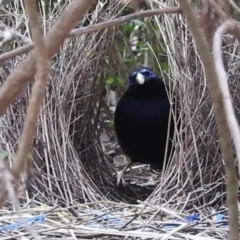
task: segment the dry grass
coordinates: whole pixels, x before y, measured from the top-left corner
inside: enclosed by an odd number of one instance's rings
[[[156,35],[163,34],[159,44],[163,44],[169,63],[169,71],[164,73],[173,89],[177,89],[180,99],[183,124],[181,132],[177,135],[174,161],[166,169],[156,187],[147,188],[131,184],[126,188],[119,189],[115,186],[116,178],[113,167],[109,162],[107,154],[114,143],[103,150],[99,135],[98,126],[102,124],[102,109],[98,105],[106,77],[114,70],[120,72],[124,78],[127,69],[117,60],[114,43],[116,29],[105,29],[66,40],[58,53],[52,59],[49,77],[50,81],[47,87],[43,108],[40,114],[37,131],[34,138],[34,148],[33,161],[35,170],[33,183],[20,202],[22,217],[26,219],[39,214],[45,214],[45,221],[32,226],[34,232],[43,238],[86,239],[135,237],[157,239],[212,239],[226,239],[228,235],[228,228],[222,225],[227,221],[217,221],[213,218],[221,211],[225,215],[226,194],[222,160],[210,97],[208,93],[201,61],[196,53],[190,33],[181,15],[176,14],[153,17],[158,27],[154,27]],[[6,114],[1,118],[0,139],[0,148],[10,153],[4,161],[4,165],[12,165],[12,161],[21,133],[24,122],[32,84],[30,83],[17,102],[7,110]],[[239,104],[240,104],[238,76],[239,72],[238,55],[240,42],[229,36],[225,36],[223,50],[229,77],[229,84],[237,117],[240,118]],[[105,6],[98,5],[89,24],[95,24],[112,19],[119,14],[119,0]],[[24,54],[4,63],[0,67],[1,74],[0,81],[4,82],[9,73],[21,62]],[[1,211],[2,227],[19,219],[12,206],[8,204],[7,208]],[[3,18],[4,23],[17,30],[17,19],[27,25],[24,14],[15,11],[14,16]],[[3,239],[26,237],[30,234],[23,229],[0,234]],[[14,48],[28,43],[29,30],[27,29],[14,43]],[[49,18],[43,15],[44,28],[48,29],[60,13],[58,11]],[[197,223],[188,222],[183,218],[197,211],[200,215]],[[145,202],[135,205],[120,202],[137,202],[137,199],[144,199],[152,192]],[[109,214],[118,219],[113,221],[103,218],[102,214]],[[176,223],[176,218],[183,221],[171,228],[163,228],[168,224]],[[140,171],[139,175],[145,181],[149,179],[149,173],[144,174]],[[161,0],[154,7],[163,7],[167,3]],[[168,0],[168,6],[177,6],[176,1]],[[86,19],[86,15],[83,21],[77,26],[82,28],[82,24]],[[96,81],[100,82],[99,86],[93,85]]]
[[[186,21],[179,15],[173,15],[159,19],[155,17],[158,22],[166,48],[167,55],[170,63],[170,68],[168,74],[171,80],[172,88],[178,91],[180,98],[183,123],[184,139],[181,133],[178,136],[177,142],[178,147],[175,153],[175,160],[168,168],[162,180],[162,190],[163,198],[171,199],[179,204],[179,209],[184,209],[187,207],[194,209],[194,205],[200,205],[202,209],[207,205],[211,204],[220,206],[225,202],[226,198],[224,175],[216,124],[211,101],[208,91],[201,62],[195,50],[192,38],[186,25]],[[237,56],[233,53],[239,48],[239,43],[230,36],[224,36],[224,59],[227,63],[229,72],[234,72],[233,67],[236,69]],[[234,92],[239,92],[238,75],[232,74],[229,83],[233,98],[237,116],[239,116],[239,111],[238,107],[240,99]],[[149,198],[150,202],[155,204],[160,202],[159,195],[161,185]],[[173,0],[172,5],[177,4]]]
[[[43,239],[75,239],[79,238],[84,239],[122,239],[126,238],[157,239],[182,239],[203,240],[226,239],[228,235],[228,228],[226,219],[221,219],[222,215],[228,210],[222,209],[221,211],[217,211],[211,208],[206,208],[201,211],[197,221],[193,214],[191,220],[187,212],[183,213],[173,208],[169,208],[165,206],[159,206],[141,203],[137,205],[133,205],[108,201],[94,202],[75,205],[69,208],[54,207],[50,207],[34,200],[22,207],[22,215],[24,220],[28,222],[35,233]],[[11,226],[10,224],[19,222],[19,216],[11,211],[5,210],[0,213],[2,223],[0,227],[0,231],[5,230],[1,234],[1,239],[6,239],[26,237],[26,240],[29,235],[22,226]],[[9,231],[12,227],[13,231]]]

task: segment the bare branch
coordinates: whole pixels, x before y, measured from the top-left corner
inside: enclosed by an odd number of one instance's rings
[[[36,81],[33,86],[32,90],[32,94],[27,111],[26,121],[24,125],[22,136],[19,146],[19,149],[16,156],[16,160],[13,166],[12,171],[16,178],[19,178],[19,174],[23,171],[25,167],[30,166],[26,163],[31,160],[29,154],[31,154],[33,137],[35,132],[38,116],[40,111],[42,102],[44,98],[45,87],[47,83],[48,67],[48,61],[49,61],[44,40],[42,36],[42,33],[40,25],[38,21],[38,14],[37,10],[35,6],[35,1],[31,0],[25,0],[26,13],[29,15],[29,19],[33,40],[35,43],[35,47],[34,51],[36,58]]]
[[[87,11],[94,1],[95,0],[87,0],[89,1],[81,0],[73,0],[65,9],[65,10],[51,29],[45,38],[48,56],[49,57],[56,53],[64,41],[64,39],[68,36],[70,31],[81,18],[86,11]],[[30,77],[34,74],[35,70],[35,53],[33,52],[13,71],[4,83],[0,89],[0,116],[2,115],[10,104],[13,103],[24,87],[26,87]]]
[[[151,10],[147,10],[142,12],[139,12],[120,17],[106,22],[101,23],[91,26],[78,29],[75,29],[71,31],[68,37],[74,37],[89,33],[116,26],[128,21],[141,18],[148,17],[156,15],[167,14],[181,13],[180,9],[179,7],[175,7],[173,8],[164,8]],[[18,55],[25,53],[33,49],[35,44],[31,43],[29,44],[18,48],[4,54],[1,54],[0,59],[0,63],[7,60],[11,59],[17,56]]]
[[[0,26],[0,47],[1,47],[6,43],[12,40],[14,37],[13,33],[7,29],[4,29],[6,28]]]
[[[191,6],[187,0],[179,0],[180,6],[182,11],[187,19],[190,29],[194,38],[197,50],[200,57],[204,66],[207,82],[210,94],[213,101],[213,108],[215,113],[218,130],[219,135],[220,139],[221,150],[224,157],[225,163],[226,178],[227,188],[227,198],[229,218],[230,232],[230,240],[238,240],[238,210],[236,194],[237,188],[237,180],[234,173],[235,172],[233,151],[231,143],[231,138],[226,116],[224,110],[224,104],[223,95],[220,87],[218,84],[218,77],[212,57],[211,53],[209,50],[208,44],[199,23]]]
[[[235,10],[239,13],[240,13],[240,8],[238,6],[233,0],[229,0],[230,3]]]
[[[217,73],[218,77],[218,82],[222,92],[224,100],[225,110],[225,114],[227,117],[228,123],[235,146],[239,167],[239,174],[240,172],[240,131],[236,117],[233,107],[231,99],[231,96],[228,85],[227,74],[224,67],[221,48],[222,48],[222,38],[223,34],[227,33],[229,29],[231,29],[234,22],[232,21],[226,21],[218,28],[214,36],[213,49],[214,60],[216,69],[218,69]]]
[[[4,177],[5,177],[3,181],[5,187],[7,191],[9,198],[14,206],[18,215],[21,217],[21,221],[24,226],[25,226],[28,231],[32,236],[35,239],[40,240],[40,238],[38,236],[33,230],[23,219],[22,214],[20,210],[19,204],[16,193],[16,189],[14,187],[14,181],[16,181],[15,179],[10,172],[5,169],[4,173]],[[20,181],[20,185],[18,185],[18,187],[22,185],[23,186],[25,186],[25,184]]]
[[[229,26],[228,32],[232,34],[240,41],[240,30],[239,23],[234,20],[235,19],[229,18],[229,17],[219,6],[214,0],[210,0],[210,2],[209,2],[219,14],[222,19],[226,21],[231,20],[232,22],[231,26]]]
[[[224,101],[224,105],[225,115],[227,119],[229,128],[231,132],[235,146],[238,163],[239,174],[240,172],[240,132],[239,127],[232,104],[231,97],[228,85],[227,76],[223,62],[221,49],[222,47],[222,38],[223,34],[227,32],[231,28],[234,23],[233,21],[226,21],[218,28],[215,34],[213,44],[213,50],[215,65],[216,69],[218,69],[217,73],[219,86],[222,92]],[[231,228],[230,235],[230,239],[238,239],[239,230],[238,227],[238,207],[237,198],[238,200],[237,193],[237,178],[234,165],[234,158],[231,162],[225,161],[226,176],[227,180],[228,196],[228,202],[229,220]]]
[[[35,43],[35,47],[34,51],[36,56],[36,67],[37,71],[36,76],[36,81],[33,86],[32,90],[32,94],[27,112],[26,121],[24,125],[23,130],[22,137],[19,144],[19,149],[16,155],[16,160],[13,165],[11,172],[12,172],[12,177],[15,183],[15,191],[13,191],[12,185],[13,181],[7,181],[8,178],[5,179],[6,183],[6,187],[8,190],[9,196],[13,199],[15,204],[17,204],[16,197],[15,192],[20,192],[19,189],[22,186],[26,186],[22,180],[21,175],[28,175],[31,171],[31,162],[30,155],[32,148],[33,137],[36,129],[37,121],[41,106],[44,96],[45,87],[47,82],[48,68],[48,60],[47,53],[44,41],[42,36],[42,32],[38,20],[38,14],[37,10],[35,6],[35,1],[29,0],[25,0],[26,11],[29,16],[32,35]],[[0,193],[0,206],[3,205],[6,198],[6,194]],[[34,235],[31,230],[30,228],[30,232]],[[6,170],[4,173],[7,174]]]
[[[11,29],[6,26],[2,24],[0,26],[0,46],[2,46],[6,43],[15,39],[20,39],[23,43],[28,44],[32,41],[30,41],[24,36],[19,33],[14,29]]]

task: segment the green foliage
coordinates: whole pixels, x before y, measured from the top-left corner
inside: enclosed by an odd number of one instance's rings
[[[105,120],[105,123],[109,125],[109,127],[113,127],[114,126],[114,122],[111,118],[110,120]]]
[[[134,29],[134,24],[130,23],[125,23],[122,25],[122,29],[124,33],[125,34],[130,36],[130,35]]]
[[[135,28],[138,27],[144,27],[145,25],[145,23],[141,21],[137,20],[132,20],[134,21],[123,23],[122,26],[123,27],[121,27],[124,34],[130,36]]]
[[[109,77],[108,79],[107,77],[107,81],[106,79],[107,83],[111,86],[113,86],[116,87],[114,86],[119,87],[124,86],[124,82],[123,79],[122,79],[119,77]]]
[[[2,160],[9,155],[8,154],[6,151],[5,151],[1,149],[0,150],[0,159]]]
[[[126,66],[123,68],[131,70],[140,65],[146,65],[150,67],[158,74],[160,74],[159,66],[163,72],[168,70],[168,60],[164,52],[163,42],[161,36],[158,25],[150,19],[146,19],[142,21],[138,20],[134,20],[129,22],[124,23],[120,26],[114,39],[115,40],[116,54],[119,58],[119,62],[124,62],[122,63]],[[125,75],[116,71],[115,73],[108,74],[107,82],[112,86],[120,87],[124,85],[124,80],[119,78],[118,75],[123,76]],[[111,64],[111,62],[108,63]]]
[[[131,69],[134,64],[134,62],[132,58],[124,58],[123,60],[125,64],[126,64],[129,69]]]
[[[160,62],[161,67],[163,71],[169,70],[168,69],[169,66],[167,62]]]

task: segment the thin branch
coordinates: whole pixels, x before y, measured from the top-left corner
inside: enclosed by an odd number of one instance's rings
[[[209,3],[210,4],[211,4],[218,13],[223,19],[224,20],[229,20],[230,18],[229,14],[228,13],[224,11],[224,6],[223,8],[222,4],[220,4],[214,0],[210,0]],[[223,4],[225,4],[224,1]]]
[[[222,54],[221,47],[222,49],[222,38],[223,34],[227,32],[231,28],[234,23],[233,21],[226,21],[218,28],[214,36],[213,47],[213,52],[215,64],[216,69],[218,69],[217,73],[219,86],[221,89],[223,95],[225,115],[227,119],[229,128],[232,136],[236,151],[238,162],[238,168],[240,174],[240,133],[239,126],[235,114],[231,99],[231,97],[228,85],[227,74],[223,63]],[[234,158],[230,161],[225,161],[225,165],[227,182],[228,204],[229,220],[231,228],[230,231],[230,239],[238,239],[239,232],[238,223],[238,213],[237,178],[234,163]]]
[[[240,40],[240,30],[239,23],[233,19],[228,16],[219,6],[214,0],[210,0],[209,2],[219,14],[223,20],[227,21],[231,20],[232,21],[231,28],[230,26],[228,32],[234,35],[238,40],[239,42]]]
[[[226,21],[218,28],[214,36],[213,49],[213,53],[215,65],[216,69],[218,69],[217,73],[218,77],[218,82],[222,92],[224,100],[225,110],[225,114],[227,117],[228,123],[229,129],[230,127],[231,134],[233,137],[233,141],[235,145],[237,158],[238,160],[239,174],[240,176],[240,131],[239,127],[234,110],[231,99],[231,96],[228,85],[227,73],[226,73],[222,57],[222,50],[221,52],[222,44],[222,36],[229,31],[232,27],[234,23],[233,21]]]
[[[13,181],[8,181],[7,183],[9,196],[13,199],[16,200],[16,192],[20,193],[19,189],[22,185],[26,186],[22,181],[22,175],[26,175],[30,173],[32,164],[31,163],[30,154],[32,150],[33,137],[36,129],[38,117],[44,97],[45,87],[47,83],[48,67],[48,60],[47,53],[45,43],[43,39],[42,33],[40,25],[38,21],[38,14],[37,10],[35,6],[35,1],[31,0],[25,0],[26,12],[29,16],[30,27],[35,45],[34,53],[36,54],[36,81],[33,86],[32,90],[32,94],[27,111],[26,121],[23,128],[23,131],[15,161],[11,170],[12,175],[15,183],[15,191],[11,191],[8,189],[13,189],[12,184]],[[3,206],[6,198],[6,194],[0,194],[0,206]],[[30,230],[31,234],[34,236],[35,234]],[[13,202],[17,205],[17,201]],[[18,206],[15,207],[18,209]]]
[[[15,39],[19,39],[25,44],[29,44],[32,42],[29,39],[19,33],[14,29],[10,29],[10,28],[6,26],[1,23],[0,28],[0,39],[2,38],[2,40],[0,40],[0,46],[0,47],[4,45],[6,43]]]
[[[146,17],[150,17],[156,15],[168,14],[181,13],[181,12],[179,7],[175,7],[171,8],[165,8],[150,10],[148,10],[131,14],[124,16],[111,20],[91,26],[85,27],[79,29],[75,29],[71,31],[68,37],[73,37],[80,36],[84,34],[90,33],[104,29],[116,26],[121,24],[132,20]],[[7,60],[12,59],[18,55],[25,53],[26,53],[34,48],[34,44],[30,42],[30,44],[18,48],[3,54],[1,54],[0,59],[0,63]]]
[[[85,12],[90,8],[94,1],[95,0],[87,0],[89,1],[81,0],[73,0],[65,9],[65,10],[58,19],[45,38],[48,56],[47,57],[49,58],[55,54],[63,43],[65,39],[69,34],[71,30],[82,17]],[[1,87],[0,90],[0,116],[3,115],[8,106],[13,103],[23,89],[26,87],[30,77],[32,77],[35,71],[35,53],[33,52],[16,68],[13,71]]]
[[[227,188],[227,198],[229,218],[230,232],[230,240],[238,240],[238,209],[236,196],[237,186],[237,180],[234,174],[234,160],[233,151],[231,143],[231,137],[227,121],[227,117],[224,111],[224,101],[222,92],[220,87],[218,83],[218,77],[211,53],[209,50],[208,44],[201,28],[198,20],[194,11],[191,7],[190,3],[186,0],[179,0],[180,6],[183,13],[187,19],[189,27],[194,38],[197,50],[203,64],[207,81],[208,87],[211,97],[213,101],[213,111],[214,109],[217,124],[220,141],[221,150],[224,157],[225,163],[226,178]]]
[[[30,160],[29,154],[31,153],[32,149],[33,138],[36,128],[38,117],[44,97],[45,87],[47,83],[48,69],[49,61],[47,51],[43,37],[40,25],[38,21],[38,14],[37,10],[35,6],[35,1],[31,0],[25,0],[25,4],[26,12],[29,16],[29,19],[32,36],[35,43],[35,48],[34,50],[36,58],[36,80],[32,88],[32,93],[31,97],[27,111],[26,120],[23,129],[22,137],[19,144],[19,149],[16,155],[16,160],[13,166],[12,171],[15,177],[18,178],[20,173],[24,170],[24,168]]]
[[[229,1],[233,8],[235,8],[235,10],[239,13],[240,13],[240,9],[238,5],[232,0],[229,0]]]
[[[16,192],[16,188],[15,190],[12,183],[15,181],[14,177],[13,177],[10,172],[6,171],[5,170],[4,176],[5,174],[4,184],[8,194],[9,198],[14,206],[16,211],[20,218],[20,222],[25,226],[28,231],[32,236],[34,239],[39,240],[41,239],[34,231],[26,222],[23,217],[21,211],[20,212],[19,202],[17,198]]]

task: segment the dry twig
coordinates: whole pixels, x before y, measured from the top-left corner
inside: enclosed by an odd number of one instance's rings
[[[47,83],[48,69],[49,61],[47,52],[39,22],[38,21],[38,13],[34,5],[35,5],[34,1],[30,0],[25,0],[26,11],[29,16],[30,24],[33,40],[35,42],[35,46],[34,53],[36,57],[36,80],[33,86],[32,90],[32,94],[27,111],[26,120],[23,129],[22,137],[19,144],[19,149],[16,155],[16,160],[13,166],[12,171],[16,178],[19,178],[20,174],[28,164],[26,163],[31,160],[29,154],[31,153],[33,138],[36,128],[38,117],[44,97],[45,87]]]
[[[141,12],[139,12],[120,17],[106,22],[100,23],[95,25],[72,30],[68,36],[69,37],[75,37],[80,36],[84,34],[90,33],[104,29],[116,26],[128,21],[130,21],[136,19],[148,17],[156,15],[167,14],[180,13],[180,8],[178,7],[175,7],[171,8],[164,8],[158,9],[148,10]],[[12,59],[18,55],[29,52],[30,51],[34,48],[34,45],[35,44],[31,43],[13,50],[3,54],[1,54],[0,59],[0,63],[7,60]]]
[[[13,176],[15,177],[15,181],[21,181],[20,177],[22,174],[26,175],[30,175],[32,170],[31,167],[32,167],[31,160],[29,155],[32,151],[33,137],[36,129],[38,117],[40,112],[41,107],[44,97],[45,87],[47,83],[48,68],[49,62],[47,55],[46,49],[40,25],[38,21],[38,13],[35,5],[36,1],[29,0],[25,0],[25,4],[26,12],[29,16],[30,27],[31,29],[33,40],[35,43],[35,47],[34,51],[36,55],[36,80],[32,88],[32,94],[27,111],[26,120],[23,128],[22,137],[19,144],[19,148],[16,157],[12,170]],[[10,181],[6,184],[6,188],[8,185],[8,193],[11,200],[15,206],[19,215],[21,216],[17,198],[14,193],[13,188]],[[25,225],[27,229],[35,239],[40,239],[30,227],[26,223]],[[1,198],[0,202],[4,202]]]
[[[215,34],[213,44],[213,49],[215,64],[216,69],[218,69],[217,73],[218,77],[217,79],[219,84],[220,89],[221,89],[224,101],[224,107],[225,115],[227,119],[229,128],[232,136],[236,151],[238,162],[238,168],[240,174],[240,133],[239,126],[235,114],[232,103],[228,85],[227,74],[226,74],[223,62],[221,49],[222,45],[222,35],[228,31],[234,25],[234,21],[226,21],[218,28]],[[237,182],[237,178],[234,163],[234,158],[230,161],[225,159],[226,178],[228,198],[228,209],[230,218],[229,219],[230,224],[231,228],[230,235],[230,239],[238,239],[239,230],[238,227],[238,213]]]
[[[3,39],[0,42],[0,46],[2,46],[8,42],[13,40],[16,39],[21,39],[22,42],[26,44],[28,44],[32,41],[30,41],[25,37],[19,33],[14,29],[15,30],[9,29],[6,25],[5,27],[2,23],[0,26],[0,39]]]
[[[238,122],[237,122],[234,110],[231,99],[231,95],[229,90],[228,83],[227,74],[225,70],[223,62],[221,49],[222,45],[222,38],[223,34],[227,33],[230,29],[232,30],[235,23],[234,21],[228,21],[224,22],[217,30],[214,37],[213,46],[213,50],[215,66],[218,71],[216,72],[218,76],[218,82],[222,92],[224,100],[224,108],[226,117],[227,117],[229,129],[230,129],[234,144],[236,149],[236,153],[238,161],[239,173],[240,175],[240,132]],[[235,169],[233,168],[233,172],[235,172]],[[233,187],[237,187],[234,184]]]
[[[75,0],[70,3],[66,8],[55,24],[51,29],[45,38],[48,56],[49,57],[56,53],[73,27],[78,22],[94,1],[94,0],[87,1],[81,0]],[[30,77],[34,74],[35,68],[35,54],[31,53],[22,63],[22,64],[15,69],[0,88],[0,99],[1,103],[0,108],[0,116],[2,115],[10,104],[13,103],[24,87],[26,87]]]
[[[19,149],[16,155],[16,160],[13,165],[12,172],[14,180],[18,187],[21,186],[21,174],[26,174],[26,172],[30,173],[30,158],[29,154],[31,153],[33,138],[35,131],[39,113],[44,96],[45,87],[47,82],[48,68],[48,59],[46,49],[42,35],[40,25],[38,21],[38,13],[35,7],[35,3],[32,1],[26,0],[25,4],[26,6],[26,12],[28,13],[30,20],[30,24],[35,45],[35,51],[37,62],[37,66],[36,81],[34,85],[33,84],[32,95],[27,112],[26,121],[24,125],[22,136],[21,141],[20,139]],[[2,206],[7,195],[3,194],[0,197],[0,206]],[[11,184],[10,181],[7,185]]]
[[[127,189],[116,189],[114,185],[115,180],[112,176],[112,167],[107,161],[103,161],[103,154],[109,154],[109,147],[102,151],[96,142],[98,131],[93,135],[95,128],[91,123],[87,125],[87,132],[84,124],[90,119],[94,119],[94,124],[101,124],[101,120],[89,112],[92,101],[99,101],[95,91],[85,91],[86,87],[90,85],[92,77],[101,75],[100,81],[103,85],[106,76],[111,76],[113,68],[123,80],[130,69],[123,61],[123,55],[113,47],[112,43],[119,43],[117,38],[120,34],[126,46],[124,55],[131,40],[117,29],[96,32],[73,39],[66,39],[58,55],[57,61],[53,61],[51,68],[51,80],[47,89],[44,107],[44,112],[41,112],[34,151],[35,179],[31,189],[22,201],[29,207],[21,210],[26,218],[39,212],[36,208],[32,208],[29,203],[37,200],[44,210],[47,204],[53,204],[57,201],[75,205],[75,201],[89,201],[74,209],[84,222],[96,214],[95,210],[103,210],[106,214],[117,208],[119,204],[115,202],[109,203],[106,199],[125,201],[134,200],[139,193],[138,187],[134,183],[156,181],[143,171],[135,169],[128,175],[134,194]],[[168,61],[168,75],[170,79],[171,89],[177,89],[181,99],[181,117],[185,126],[179,133],[177,142],[179,147],[175,153],[175,161],[167,168],[162,187],[163,191],[161,200],[159,192],[160,184],[148,199],[150,212],[140,216],[133,221],[139,230],[125,232],[119,231],[119,221],[115,224],[110,223],[113,232],[118,231],[119,237],[123,235],[134,237],[136,233],[140,239],[144,235],[149,237],[149,226],[155,238],[180,239],[198,238],[227,239],[229,234],[229,228],[224,226],[228,221],[224,219],[225,209],[221,222],[216,221],[212,206],[225,204],[225,194],[221,169],[222,165],[216,126],[210,98],[206,86],[203,69],[184,18],[180,14],[168,15],[154,17],[155,30],[147,29],[151,34],[156,34],[157,38],[153,41],[148,42],[157,58],[159,53],[156,49],[156,44],[164,48]],[[81,228],[84,224],[74,221],[66,208],[66,213],[61,212],[46,216],[52,220],[44,222],[44,225],[34,224],[34,231],[41,235],[44,240],[52,237],[69,238],[97,237],[102,226],[106,227],[106,218],[95,222],[97,226],[88,226],[88,230]],[[14,150],[25,121],[26,100],[30,91],[28,87],[21,98],[7,110],[9,112],[0,118],[6,127],[0,129],[0,148],[5,150],[11,154]],[[239,44],[236,39],[226,36],[223,44],[229,46],[224,49],[224,57],[229,58],[229,80],[230,88],[236,109],[236,114],[240,115],[239,103],[240,103],[238,80],[239,65],[237,61],[239,49]],[[166,207],[168,213],[172,211],[171,221],[180,215],[198,211],[200,216],[196,224],[189,223],[186,228],[161,229],[161,234],[155,224],[161,226],[170,220],[168,215],[165,221],[161,209]],[[118,12],[119,0],[114,0],[102,11],[94,10],[90,23],[92,25],[96,22],[114,19]],[[117,213],[121,220],[130,222],[137,212],[123,203],[124,210]],[[17,215],[6,209],[1,214],[2,220],[11,223],[16,221]],[[3,64],[3,74],[7,74],[21,57]],[[27,237],[29,233],[16,230],[7,234],[17,238],[23,236]],[[160,8],[167,5],[165,0],[158,0],[159,4],[153,5]],[[103,234],[111,239],[111,229],[105,229]],[[46,26],[52,25],[52,21],[41,16]],[[176,6],[176,0],[168,0],[168,6]],[[18,18],[17,14],[7,19],[13,21]],[[83,139],[87,144],[79,144],[79,138]],[[144,198],[149,194],[144,187]],[[104,58],[109,60],[107,70]],[[152,54],[147,54],[150,63]],[[144,202],[136,207],[143,207]],[[187,133],[183,138],[181,132]],[[117,149],[115,144],[111,149]],[[153,23],[152,19],[146,23]],[[109,207],[113,204],[115,208]],[[190,236],[193,231],[194,235]]]

